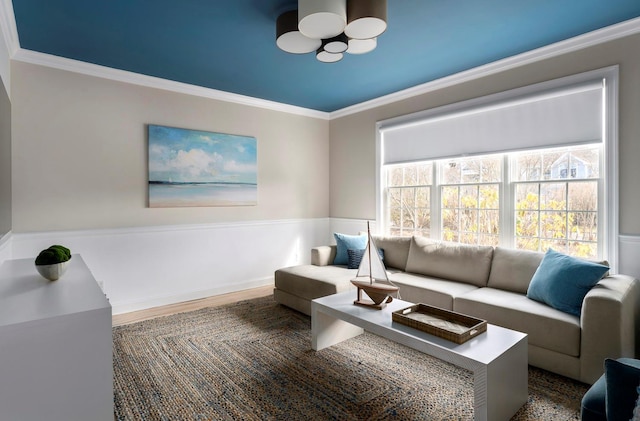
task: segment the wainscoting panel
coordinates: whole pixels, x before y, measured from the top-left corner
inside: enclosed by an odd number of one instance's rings
[[[13,234],[13,258],[34,258],[39,251],[53,244],[61,244],[70,248],[73,253],[81,254],[112,304],[113,314],[117,314],[272,284],[274,271],[278,268],[310,262],[310,248],[324,243],[330,228],[329,218],[319,219],[263,221],[222,224],[192,225],[102,230]]]
[[[618,261],[619,273],[633,276],[636,278],[640,279],[640,235],[619,235],[619,259]]]

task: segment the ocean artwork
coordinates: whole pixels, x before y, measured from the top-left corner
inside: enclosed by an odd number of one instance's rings
[[[156,125],[148,125],[148,135],[149,207],[247,206],[257,205],[257,160],[256,141],[254,137],[176,128]]]

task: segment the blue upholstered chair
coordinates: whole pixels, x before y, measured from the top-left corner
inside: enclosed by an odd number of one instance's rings
[[[640,360],[629,358],[620,358],[616,360],[612,359],[605,360],[605,372],[592,386],[583,397],[581,407],[581,421],[628,421],[632,419],[637,400],[640,383]]]

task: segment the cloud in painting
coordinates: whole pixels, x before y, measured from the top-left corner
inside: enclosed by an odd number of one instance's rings
[[[224,170],[228,172],[245,173],[256,173],[256,168],[255,164],[239,163],[235,161],[229,161],[224,163]]]
[[[159,126],[149,126],[149,180],[167,182],[213,182],[256,183],[256,138],[180,129]]]
[[[169,163],[172,168],[184,174],[188,174],[194,178],[198,178],[210,176],[215,176],[218,172],[217,167],[220,167],[223,163],[223,157],[216,153],[207,153],[200,149],[193,149],[189,151],[178,151],[176,158]]]

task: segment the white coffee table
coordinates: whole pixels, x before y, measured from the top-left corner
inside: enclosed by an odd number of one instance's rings
[[[395,299],[382,311],[352,304],[356,296],[355,290],[316,299],[311,303],[312,331],[312,348],[317,351],[362,334],[365,330],[471,371],[474,377],[474,420],[508,420],[526,403],[528,395],[528,365],[527,334],[489,324],[486,332],[460,345],[396,322],[392,322],[391,312],[413,305],[413,303]]]

